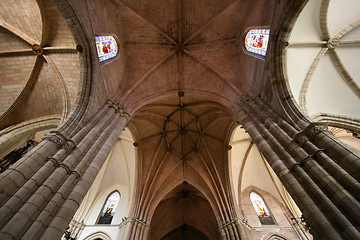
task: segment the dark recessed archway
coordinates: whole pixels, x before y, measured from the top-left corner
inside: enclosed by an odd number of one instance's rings
[[[151,240],[190,239],[199,239],[213,240],[218,239],[218,225],[212,208],[209,202],[203,194],[196,188],[187,182],[183,182],[168,193],[158,205],[151,220],[151,229],[150,238]]]
[[[188,225],[184,224],[183,225],[176,229],[175,229],[162,238],[160,239],[163,240],[190,240],[188,239],[195,240],[208,240],[208,238],[200,231]]]

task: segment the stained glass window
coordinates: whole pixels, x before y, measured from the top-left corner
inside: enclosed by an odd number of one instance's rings
[[[118,45],[114,37],[115,36],[108,35],[110,36],[96,36],[95,39],[99,62],[102,62],[112,58],[116,57],[116,56],[118,52]]]
[[[120,195],[119,192],[116,191],[109,195],[103,208],[100,214],[99,221],[98,219],[98,224],[110,224],[115,213],[118,203],[120,199]]]
[[[245,38],[245,49],[249,52],[262,56],[266,56],[266,54],[270,33],[270,29],[261,29],[253,28],[248,31]]]
[[[275,222],[272,217],[264,201],[261,196],[254,192],[251,192],[250,197],[250,199],[255,210],[262,225],[275,225]]]

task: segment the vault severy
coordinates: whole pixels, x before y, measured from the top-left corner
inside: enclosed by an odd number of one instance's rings
[[[108,96],[126,109],[129,113],[151,99],[179,91],[183,91],[189,94],[205,93],[210,96],[216,101],[231,108],[235,111],[249,99],[253,96],[258,94],[261,83],[264,62],[246,55],[242,50],[243,40],[243,34],[249,26],[262,26],[269,25],[271,18],[271,12],[267,8],[272,8],[272,4],[265,7],[261,1],[255,1],[251,5],[237,0],[230,0],[214,2],[207,0],[192,0],[188,1],[178,0],[171,1],[161,0],[152,2],[145,7],[141,0],[116,0],[104,6],[111,12],[116,12],[117,24],[106,19],[106,26],[119,37],[122,46],[119,60],[115,62],[101,66],[104,83]],[[242,14],[254,8],[264,9],[265,15],[261,19],[254,16],[250,18]],[[105,22],[94,12],[90,18]],[[95,25],[92,32],[102,32]]]
[[[331,0],[323,0],[321,1],[309,1],[300,14],[293,28],[286,47],[286,70],[288,76],[289,88],[303,113],[307,115],[315,121],[321,121],[330,123],[337,122],[343,122],[347,128],[354,129],[359,129],[360,115],[360,79],[359,68],[355,60],[360,52],[360,19],[359,21],[360,6],[359,1],[348,0],[345,5],[343,2]]]
[[[2,4],[0,12],[0,42],[5,43],[0,46],[0,71],[2,79],[0,83],[0,128],[5,128],[26,121],[49,116],[60,116],[64,120],[74,108],[78,99],[81,79],[80,67],[82,47],[77,44],[64,18],[58,10],[55,3],[45,0],[28,0]]]
[[[161,97],[141,107],[134,113],[130,127],[135,139],[134,144],[137,148],[139,167],[139,189],[135,212],[143,222],[150,222],[152,226],[158,226],[164,217],[172,219],[166,229],[155,227],[156,236],[165,234],[184,224],[193,226],[204,232],[208,229],[214,229],[220,210],[219,202],[227,193],[224,188],[227,177],[227,168],[228,138],[234,123],[231,111],[222,105],[202,95],[195,95],[181,91],[177,93]],[[205,228],[198,221],[205,218],[209,220]],[[210,236],[215,236],[209,239],[216,239],[216,233],[212,232]],[[172,209],[167,216],[164,209]],[[148,214],[142,209],[149,209]],[[201,212],[196,209],[203,209]],[[187,207],[183,207],[184,203]]]
[[[148,129],[143,133],[141,138],[134,144],[137,145],[147,142],[151,142],[155,137],[163,137],[162,143],[165,150],[179,159],[185,161],[197,153],[199,149],[204,144],[204,138],[225,144],[224,140],[218,133],[212,129],[216,122],[223,118],[228,120],[232,118],[227,110],[221,105],[211,101],[192,101],[192,97],[185,98],[183,91],[179,91],[178,96],[168,101],[155,103],[147,105],[138,111],[134,116],[134,121],[139,120],[150,122],[153,127],[152,130]]]
[[[207,209],[218,218],[222,207],[219,203],[228,194],[224,188],[228,174],[227,169],[228,139],[234,123],[233,117],[230,110],[224,106],[203,95],[188,94],[180,90],[177,94],[170,94],[157,99],[139,108],[133,115],[130,128],[135,140],[134,144],[137,148],[139,176],[138,184],[137,201],[134,211],[136,216],[144,222],[151,222],[157,208],[163,202],[174,203],[177,201],[164,201],[173,193],[184,193],[184,183],[191,185],[203,196],[201,202],[208,202],[212,207]],[[180,224],[187,224],[196,219],[190,219]],[[194,192],[190,190],[187,194]]]

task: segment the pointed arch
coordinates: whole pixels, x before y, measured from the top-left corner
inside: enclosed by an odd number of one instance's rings
[[[97,239],[106,240],[111,240],[111,237],[107,234],[105,232],[99,231],[100,232],[96,232],[91,234],[85,238],[83,239],[86,240],[99,240]]]
[[[250,194],[250,199],[253,206],[262,225],[276,225],[275,221],[266,204],[264,200],[261,196],[261,195],[256,192],[253,189]]]
[[[118,204],[120,199],[120,194],[118,190],[114,190],[114,191],[110,193],[107,197],[105,202],[99,215],[97,222],[97,224],[111,224],[112,219],[114,215]]]
[[[182,237],[182,239],[186,239],[203,240],[208,240],[208,239],[204,233],[192,226],[185,224],[184,224],[179,227],[166,234],[166,235],[161,238],[161,240],[178,239],[180,238],[178,237]]]
[[[172,188],[162,199],[157,205],[150,222],[151,230],[150,239],[172,239],[182,230],[190,234],[188,239],[219,239],[218,232],[218,225],[216,216],[210,202],[204,194],[195,186],[185,181]],[[206,236],[206,238],[201,237],[199,238],[189,238],[196,236]],[[194,232],[201,233],[200,235],[196,234],[194,236]],[[200,222],[196,219],[203,219]]]

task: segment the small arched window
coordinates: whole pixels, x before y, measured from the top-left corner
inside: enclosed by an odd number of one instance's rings
[[[255,192],[251,192],[250,195],[250,199],[255,210],[262,225],[275,225],[275,222],[270,213],[263,199],[260,195]]]
[[[118,191],[114,191],[108,196],[106,201],[103,207],[98,220],[97,224],[110,224],[114,215],[118,204],[120,199],[120,194]]]
[[[245,52],[251,54],[249,55],[254,55],[254,54],[263,59],[266,55],[269,39],[270,33],[270,29],[264,28],[250,28],[246,31],[245,42]]]
[[[98,55],[99,61],[99,62],[103,62],[116,57],[118,53],[118,45],[116,40],[114,36],[110,35],[106,35],[108,36],[96,36],[95,39],[96,47]]]

